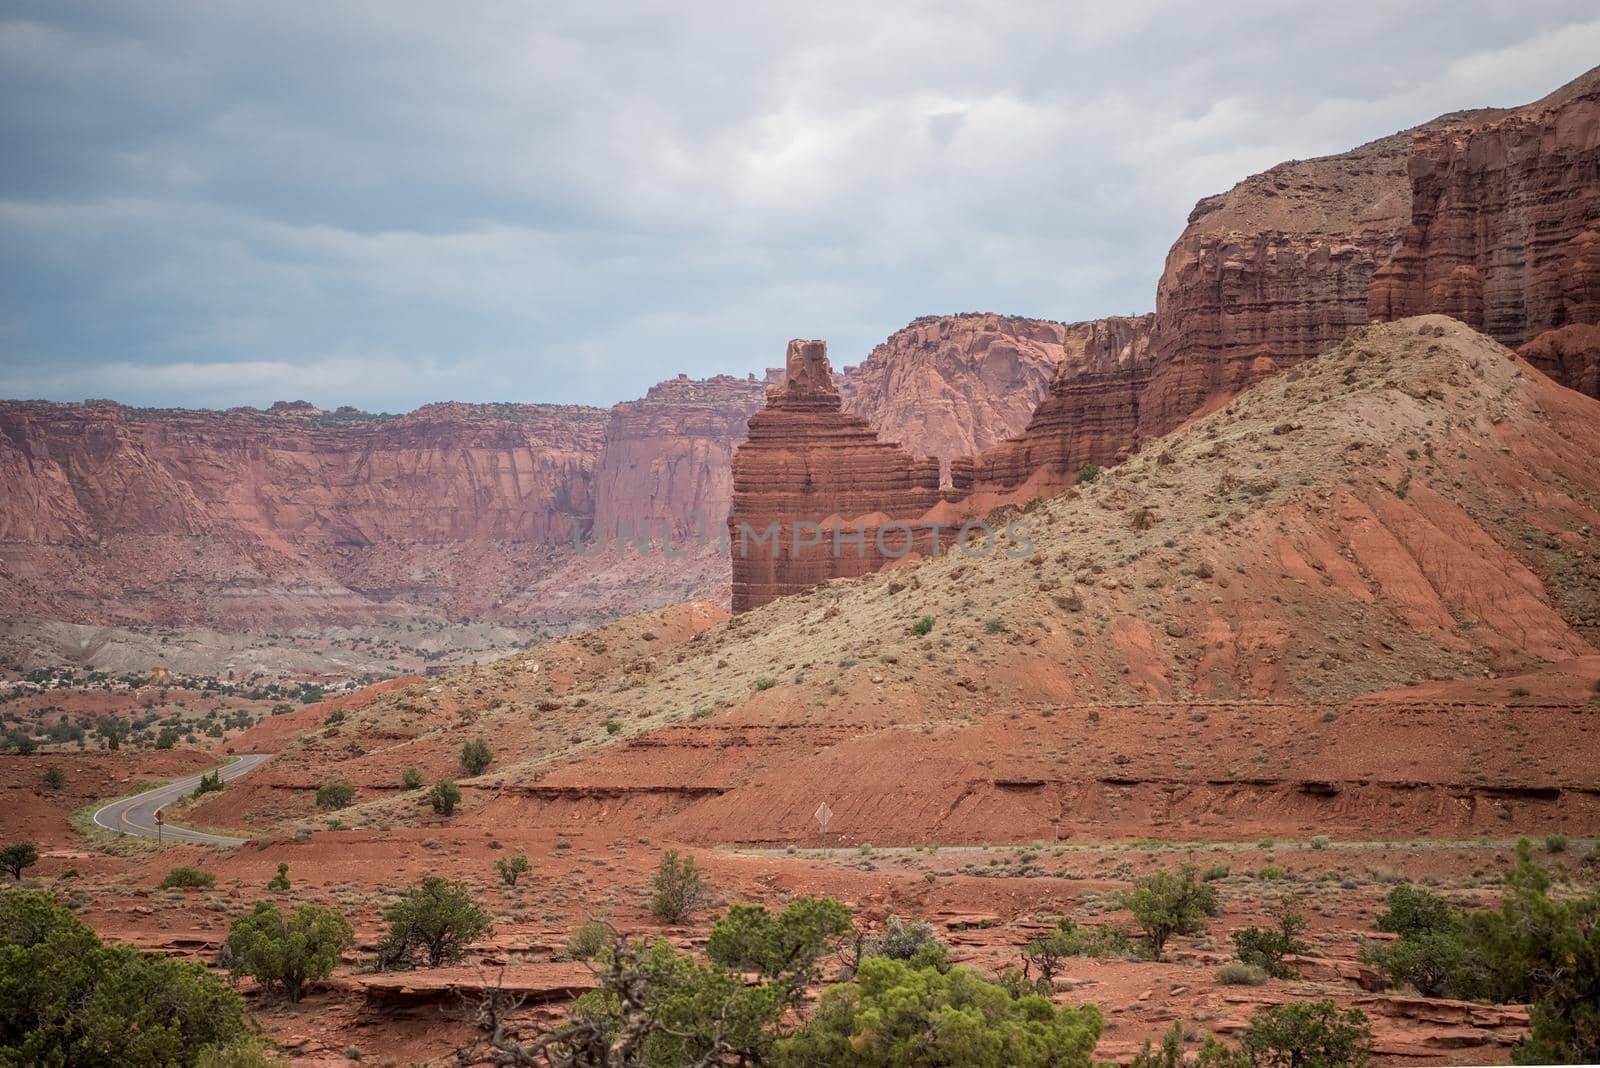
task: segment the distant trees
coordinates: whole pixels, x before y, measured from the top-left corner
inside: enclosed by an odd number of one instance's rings
[[[231,959],[230,970],[236,975],[249,975],[267,988],[277,990],[292,1004],[299,1001],[308,983],[328,978],[355,937],[346,917],[334,909],[307,903],[286,914],[270,901],[258,902],[253,912],[234,921],[225,942]]]
[[[129,733],[129,727],[127,723],[110,716],[102,716],[95,722],[95,731],[101,740],[103,747],[113,751],[120,749],[121,744],[127,737]]]
[[[1258,967],[1274,978],[1293,979],[1298,974],[1284,962],[1284,956],[1304,953],[1307,947],[1300,938],[1306,927],[1306,920],[1299,906],[1299,898],[1292,894],[1285,894],[1272,911],[1277,927],[1265,929],[1250,927],[1234,932],[1232,936],[1238,959],[1246,964]]]

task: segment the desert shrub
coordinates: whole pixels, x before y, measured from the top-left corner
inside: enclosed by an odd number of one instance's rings
[[[916,968],[931,967],[942,969],[948,967],[948,947],[937,936],[932,925],[923,919],[904,923],[898,915],[890,914],[881,934],[860,939],[859,958],[878,957],[905,962]]]
[[[1241,1041],[1241,1049],[1255,1068],[1298,1068],[1316,1066],[1331,1068],[1357,1068],[1368,1063],[1372,1052],[1371,1030],[1363,1013],[1356,1009],[1340,1012],[1333,1001],[1325,999],[1313,1002],[1297,1002],[1263,1008],[1255,1013]]]
[[[653,916],[665,923],[674,924],[682,923],[710,902],[712,895],[711,887],[698,870],[692,857],[682,856],[675,850],[669,850],[663,855],[653,880],[653,895],[650,902],[650,910]]]
[[[258,1040],[248,1039],[226,1047],[209,1047],[202,1051],[195,1063],[195,1068],[291,1068],[289,1062],[276,1055]]]
[[[244,1009],[242,998],[198,964],[145,955],[128,946],[108,946],[47,894],[11,890],[0,895],[0,1065],[115,1065],[121,1068],[163,1068],[217,1063],[202,1058],[232,1046],[245,1038]]]
[[[1084,484],[1092,482],[1098,478],[1100,473],[1100,469],[1097,465],[1091,464],[1085,464],[1078,473],[1075,480],[1077,484]]]
[[[1284,962],[1285,955],[1304,953],[1307,947],[1299,938],[1307,926],[1296,895],[1286,894],[1275,906],[1272,913],[1277,925],[1273,928],[1265,929],[1250,927],[1234,932],[1232,937],[1238,961],[1260,968],[1273,978],[1288,979],[1297,978],[1297,973]]]
[[[568,937],[565,947],[567,956],[571,959],[580,961],[591,960],[598,956],[607,943],[611,930],[610,926],[603,920],[596,918],[587,918]]]
[[[1310,844],[1314,850],[1326,850],[1331,845],[1331,839],[1325,835],[1314,835],[1310,840]]]
[[[407,790],[413,790],[420,789],[424,784],[424,778],[415,765],[410,765],[404,769],[401,780],[403,788]]]
[[[934,629],[935,623],[935,618],[931,615],[924,615],[908,628],[911,634],[919,637],[928,635]]]
[[[226,942],[230,957],[230,970],[236,975],[247,975],[257,980],[265,989],[278,991],[291,1003],[298,1002],[308,984],[328,977],[339,962],[342,954],[353,942],[353,931],[344,916],[335,909],[305,903],[286,915],[272,902],[259,902],[250,914],[239,917],[231,926]]]
[[[30,842],[17,842],[0,849],[0,869],[10,873],[14,880],[20,881],[23,871],[37,863],[39,856],[36,846]]]
[[[1186,1058],[1184,1025],[1176,1020],[1173,1025],[1165,1034],[1160,1047],[1153,1050],[1148,1038],[1131,1062],[1130,1068],[1250,1068],[1250,1062],[1243,1054],[1222,1042],[1213,1035],[1206,1035],[1194,1059]]]
[[[66,784],[66,776],[62,768],[57,765],[50,765],[43,771],[42,782],[45,789],[54,792],[58,791],[64,788]]]
[[[1206,868],[1202,875],[1203,880],[1209,882],[1217,881],[1228,877],[1230,873],[1230,868],[1227,864],[1217,863]]]
[[[763,691],[771,689],[777,685],[776,680],[769,676],[763,676],[755,679],[754,688],[758,691]]]
[[[215,885],[215,874],[190,866],[179,866],[168,872],[158,884],[158,889],[187,888],[212,889]]]
[[[1215,887],[1196,880],[1196,867],[1186,863],[1175,872],[1160,872],[1136,881],[1133,889],[1122,893],[1119,899],[1123,907],[1129,909],[1145,934],[1152,959],[1161,960],[1165,944],[1172,935],[1194,935],[1205,930],[1206,920],[1220,913],[1219,895]]]
[[[530,870],[530,864],[528,859],[525,855],[520,854],[510,857],[502,857],[496,860],[496,868],[503,883],[508,886],[515,886],[520,876]]]
[[[196,798],[200,797],[207,793],[220,791],[225,787],[220,775],[220,769],[202,775],[191,795]]]
[[[1022,975],[1032,981],[1039,992],[1047,992],[1051,989],[1062,959],[1073,957],[1129,957],[1133,948],[1126,933],[1113,927],[1087,927],[1078,925],[1069,917],[1060,917],[1054,930],[1045,936],[1025,943],[1019,951],[1023,961]],[[1039,978],[1032,979],[1036,971]]]
[[[490,914],[474,902],[464,884],[432,875],[404,896],[384,914],[390,930],[378,950],[378,966],[380,970],[418,966],[437,967],[460,960],[465,954],[467,945],[493,932]]]
[[[350,805],[354,799],[355,789],[348,781],[338,780],[321,785],[316,792],[315,801],[318,808],[325,810],[335,810],[342,809]]]
[[[1568,848],[1569,840],[1565,834],[1557,832],[1546,835],[1545,842],[1546,851],[1553,854],[1565,852]]]
[[[1266,970],[1256,965],[1240,960],[1235,960],[1224,963],[1219,969],[1216,976],[1218,982],[1227,985],[1239,985],[1258,986],[1266,983],[1270,977]]]
[[[288,891],[291,887],[290,881],[288,877],[289,865],[285,862],[279,862],[276,873],[268,882],[266,888],[270,891],[277,891],[281,892]]]
[[[170,750],[174,748],[179,738],[178,730],[170,727],[162,729],[158,734],[153,746],[158,750]]]
[[[470,776],[475,776],[486,770],[492,761],[493,755],[486,741],[482,739],[473,739],[463,743],[460,755],[460,764],[464,772]]]
[[[435,783],[428,793],[428,800],[434,812],[441,815],[449,816],[453,814],[462,797],[460,789],[451,781],[447,779],[442,779]]]
[[[825,990],[814,1017],[788,1037],[777,1040],[770,1063],[780,1068],[805,1068],[821,1064],[871,1068],[911,1065],[960,1065],[971,1068],[1089,1068],[1103,1020],[1096,1006],[1058,1008],[1039,995],[1015,996],[1000,985],[985,980],[963,968],[915,968],[902,961],[878,957],[863,960],[854,980]]]
[[[604,725],[608,735],[615,735],[621,732],[623,726],[620,722],[613,720],[609,720]]]

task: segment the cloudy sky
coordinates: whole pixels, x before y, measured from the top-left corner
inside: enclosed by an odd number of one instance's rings
[[[1277,161],[1335,152],[1460,107],[1519,104],[1543,95],[1600,60],[1600,20],[1592,1],[1518,3],[1036,3],[762,2],[582,3],[0,2],[0,396],[218,407],[294,398],[396,411],[437,399],[617,402],[674,373],[746,372],[777,362],[790,336],[827,337],[836,364],[857,362],[879,340],[917,315],[985,309],[1066,320],[1149,311],[1163,258],[1193,202]]]

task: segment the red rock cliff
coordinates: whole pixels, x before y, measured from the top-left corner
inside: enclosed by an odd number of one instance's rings
[[[218,412],[136,410],[109,403],[4,402],[0,407],[0,598],[7,612],[97,622],[214,623],[351,621],[395,614],[396,602],[433,606],[451,614],[487,609],[553,546],[564,545],[593,512],[592,471],[604,430],[604,411],[573,406],[437,404],[398,418],[319,412],[305,404]]]

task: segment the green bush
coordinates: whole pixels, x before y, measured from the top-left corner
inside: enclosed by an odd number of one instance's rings
[[[142,954],[128,946],[104,946],[96,935],[46,894],[12,890],[0,894],[0,1065],[115,1065],[119,1068],[169,1068],[228,1062],[203,1059],[245,1039],[244,1008],[242,998],[198,964]]]
[[[45,789],[54,792],[61,790],[66,784],[66,776],[60,765],[50,765],[44,770],[42,782]]]
[[[453,814],[462,797],[460,789],[451,781],[446,778],[435,783],[428,793],[428,800],[434,812],[442,815],[449,816]]]
[[[299,1001],[308,983],[328,978],[355,937],[349,923],[337,910],[305,903],[285,916],[273,902],[258,902],[252,913],[234,920],[226,940],[232,974],[254,977],[266,989],[282,993],[291,1004]]]
[[[1380,968],[1393,983],[1408,983],[1427,995],[1496,1002],[1531,1003],[1530,1033],[1511,1050],[1516,1063],[1600,1063],[1600,889],[1551,898],[1551,874],[1533,862],[1531,844],[1519,842],[1517,864],[1507,875],[1499,910],[1458,911],[1428,892],[1401,886],[1391,891],[1388,911],[1379,918],[1379,928],[1394,930],[1399,936],[1387,945],[1368,943],[1360,951],[1361,959]]]
[[[10,873],[14,880],[20,881],[23,871],[37,863],[39,856],[36,846],[30,842],[17,842],[0,849],[0,869]]]
[[[1024,964],[1021,975],[1034,983],[1039,992],[1048,993],[1053,989],[1053,982],[1062,960],[1071,957],[1124,958],[1131,956],[1133,947],[1125,933],[1113,927],[1082,927],[1069,917],[1060,917],[1054,930],[1045,936],[1025,943],[1020,951]]]
[[[1273,910],[1276,927],[1269,929],[1250,927],[1234,932],[1232,936],[1237,957],[1241,962],[1259,968],[1274,978],[1287,979],[1298,978],[1297,973],[1284,962],[1285,955],[1304,953],[1308,947],[1299,938],[1306,928],[1306,921],[1300,909],[1298,897],[1291,894],[1283,896]]]
[[[1315,850],[1326,850],[1331,845],[1331,839],[1325,835],[1315,835],[1310,840],[1311,847]]]
[[[1357,1068],[1368,1063],[1372,1052],[1372,1035],[1364,1014],[1356,1009],[1340,1012],[1334,1002],[1325,999],[1313,1002],[1298,1002],[1264,1008],[1255,1013],[1241,1041],[1241,1049],[1255,1068],[1298,1068],[1316,1066],[1331,1068]]]
[[[956,1065],[973,1068],[1088,1068],[1103,1025],[1099,1010],[1093,1006],[1058,1008],[1037,994],[1019,997],[963,968],[913,968],[903,962],[880,957],[864,959],[853,981],[826,989],[814,1017],[790,1036],[776,1041],[771,1062],[777,1068],[808,1068],[819,1065],[871,1068],[928,1065]]]
[[[318,808],[325,810],[338,810],[349,806],[353,801],[356,789],[348,781],[338,780],[320,786],[316,792],[315,801]]]
[[[1175,872],[1160,872],[1136,881],[1133,890],[1121,893],[1119,900],[1123,907],[1129,909],[1145,934],[1152,959],[1161,960],[1165,944],[1172,935],[1195,935],[1205,930],[1206,920],[1220,913],[1220,901],[1216,887],[1196,880],[1197,869],[1191,864],[1184,864]]]
[[[1227,985],[1240,985],[1257,986],[1265,984],[1271,978],[1266,970],[1256,965],[1240,960],[1225,962],[1218,970],[1216,977],[1218,982]]]
[[[934,629],[935,623],[935,618],[931,615],[924,615],[908,628],[911,634],[919,637],[928,635]]]
[[[285,862],[280,862],[277,867],[276,874],[270,879],[266,887],[269,891],[286,892],[292,887],[288,878],[289,865]]]
[[[1085,464],[1078,473],[1075,480],[1077,484],[1084,484],[1092,482],[1098,478],[1100,473],[1100,469],[1097,465],[1091,464]]]
[[[878,957],[905,962],[914,967],[934,967],[942,970],[948,967],[948,946],[936,936],[933,925],[922,919],[904,923],[898,915],[890,914],[881,934],[860,939],[859,958]]]
[[[220,774],[220,768],[211,772],[202,775],[198,783],[192,792],[191,797],[198,798],[209,792],[219,792],[225,787]]]
[[[777,685],[776,680],[768,676],[764,676],[757,678],[753,687],[758,691],[763,691],[771,689]]]
[[[589,918],[583,921],[569,936],[566,942],[566,954],[571,960],[586,961],[595,959],[604,948],[613,930],[603,919]]]
[[[737,904],[714,926],[706,948],[708,959],[731,972],[754,972],[766,980],[781,982],[790,993],[815,983],[820,977],[818,963],[825,954],[837,948],[853,928],[849,911],[834,899],[803,897],[792,902],[779,916],[773,917],[763,905]]]
[[[410,765],[402,772],[402,785],[405,790],[419,790],[424,784],[424,778],[415,765]]]
[[[469,944],[493,933],[490,914],[474,902],[464,884],[433,876],[405,895],[384,914],[390,930],[378,951],[378,970],[419,966],[436,967],[463,959]]]
[[[1546,835],[1545,844],[1546,851],[1553,854],[1565,852],[1568,848],[1569,840],[1565,834],[1557,832]]]
[[[496,860],[496,867],[501,879],[505,885],[514,887],[517,883],[520,876],[530,870],[530,864],[528,859],[525,855],[519,854],[511,857],[502,857]]]
[[[460,756],[460,763],[463,770],[469,776],[479,775],[488,768],[494,757],[488,743],[481,739],[473,739],[463,743]]]
[[[650,904],[651,914],[664,923],[681,924],[709,903],[713,894],[710,885],[699,872],[692,857],[682,856],[675,850],[670,850],[662,857],[653,880],[653,894]]]
[[[215,885],[215,875],[191,866],[181,866],[170,870],[158,885],[158,889],[189,888],[212,889]]]
[[[1176,1021],[1165,1034],[1160,1049],[1153,1050],[1148,1039],[1131,1062],[1130,1068],[1250,1068],[1250,1062],[1243,1054],[1231,1048],[1212,1035],[1206,1035],[1194,1060],[1187,1059],[1184,1050],[1184,1028],[1181,1022]],[[1306,1068],[1325,1068],[1325,1066],[1311,1066]]]

